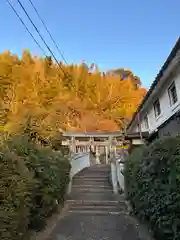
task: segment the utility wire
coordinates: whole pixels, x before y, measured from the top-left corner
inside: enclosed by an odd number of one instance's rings
[[[17,1],[24,12],[33,26],[36,31],[43,42],[47,48],[48,50],[52,55],[58,65],[59,65],[59,63],[57,59],[52,51],[42,36],[38,29],[34,23],[26,10],[23,5],[21,1],[19,0],[17,0]]]
[[[18,13],[14,7],[9,0],[6,0],[9,5],[14,12],[15,14],[21,22],[25,28],[26,30],[30,35],[36,44],[41,50],[44,54],[46,56],[47,55],[45,51],[38,42],[28,28]]]
[[[37,9],[33,3],[32,0],[29,0],[30,3],[37,15],[39,19],[43,25],[51,39],[59,53],[61,57],[64,61],[67,65],[67,62],[59,47],[58,46],[49,30],[46,25],[42,18],[41,17]]]
[[[17,0],[17,1],[24,12],[33,26],[36,31],[43,42],[51,54],[58,65],[64,74],[67,78],[69,77],[62,67],[59,63],[56,57],[53,52],[50,48],[46,42],[38,29],[32,20],[27,11],[20,0]]]

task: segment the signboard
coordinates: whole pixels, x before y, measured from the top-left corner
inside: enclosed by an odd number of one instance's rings
[[[115,147],[117,148],[115,149],[128,149],[129,145],[119,145]]]
[[[140,139],[133,139],[132,142],[133,145],[143,145],[144,143],[144,141]]]

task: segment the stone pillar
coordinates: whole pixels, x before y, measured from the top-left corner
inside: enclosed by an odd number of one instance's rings
[[[77,150],[78,154],[80,151],[80,147],[78,145]]]
[[[116,163],[112,161],[111,164],[111,173],[112,181],[114,195],[115,194],[119,193],[118,192],[118,181],[117,174]]]
[[[114,158],[116,158],[116,146],[114,145],[112,145],[112,153]]]
[[[94,142],[94,138],[92,137],[90,137],[90,145],[93,152],[95,149]]]
[[[108,141],[109,146],[110,150],[111,153],[112,143],[112,136],[109,136]]]
[[[99,156],[100,156],[98,149],[98,146],[96,146],[96,164],[100,164]]]
[[[115,157],[116,157],[116,151],[117,141],[118,140],[114,139],[112,141],[113,152]]]
[[[106,164],[108,164],[108,156],[109,150],[108,146],[105,146],[105,159],[106,157],[105,161],[106,159]]]
[[[72,153],[75,153],[76,152],[76,148],[75,137],[71,137],[71,149]]]
[[[117,170],[115,155],[115,153],[114,149],[112,136],[110,136],[109,139],[110,154],[111,168],[111,174],[113,189],[114,194],[117,194],[118,192],[118,185]]]
[[[89,154],[90,150],[90,145],[88,145],[87,147],[87,151]]]

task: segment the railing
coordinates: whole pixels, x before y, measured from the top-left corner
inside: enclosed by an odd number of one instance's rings
[[[70,180],[70,181],[68,189],[68,193],[72,192],[71,191],[72,185],[72,180],[75,175],[79,172],[85,168],[90,166],[90,158],[89,153],[75,153],[77,154],[73,154],[70,159],[71,163]]]

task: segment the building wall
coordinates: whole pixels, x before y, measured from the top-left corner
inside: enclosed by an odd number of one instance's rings
[[[173,136],[180,135],[180,123],[177,119],[175,115],[172,120],[169,121],[166,125],[159,129],[158,134],[159,137],[170,136],[170,135]]]
[[[178,73],[173,76],[168,78],[165,82],[165,83],[160,89],[154,97],[149,104],[146,109],[144,109],[142,113],[140,113],[141,132],[142,131],[149,131],[150,133],[154,131],[155,130],[168,119],[175,113],[179,110],[180,110],[180,71],[176,71]],[[168,88],[172,83],[173,82],[175,83],[178,101],[173,105],[171,106],[168,92]],[[161,110],[161,114],[156,118],[155,115],[153,103],[158,98],[159,98]],[[139,131],[137,118],[136,117],[134,126],[131,127],[130,131],[133,132],[137,132]],[[147,114],[149,124],[149,128],[148,130],[145,126],[144,118]],[[179,128],[180,126],[174,125]]]
[[[178,75],[168,81],[166,85],[162,88],[162,92],[160,93],[159,94],[159,98],[161,109],[161,114],[156,118],[155,116],[153,104],[151,106],[150,110],[147,115],[148,115],[149,123],[149,131],[152,132],[168,119],[176,112],[179,110],[180,110],[180,74],[178,74]],[[168,91],[169,86],[171,85],[174,80],[176,88],[178,100],[175,104],[171,106],[170,103],[170,101]]]

